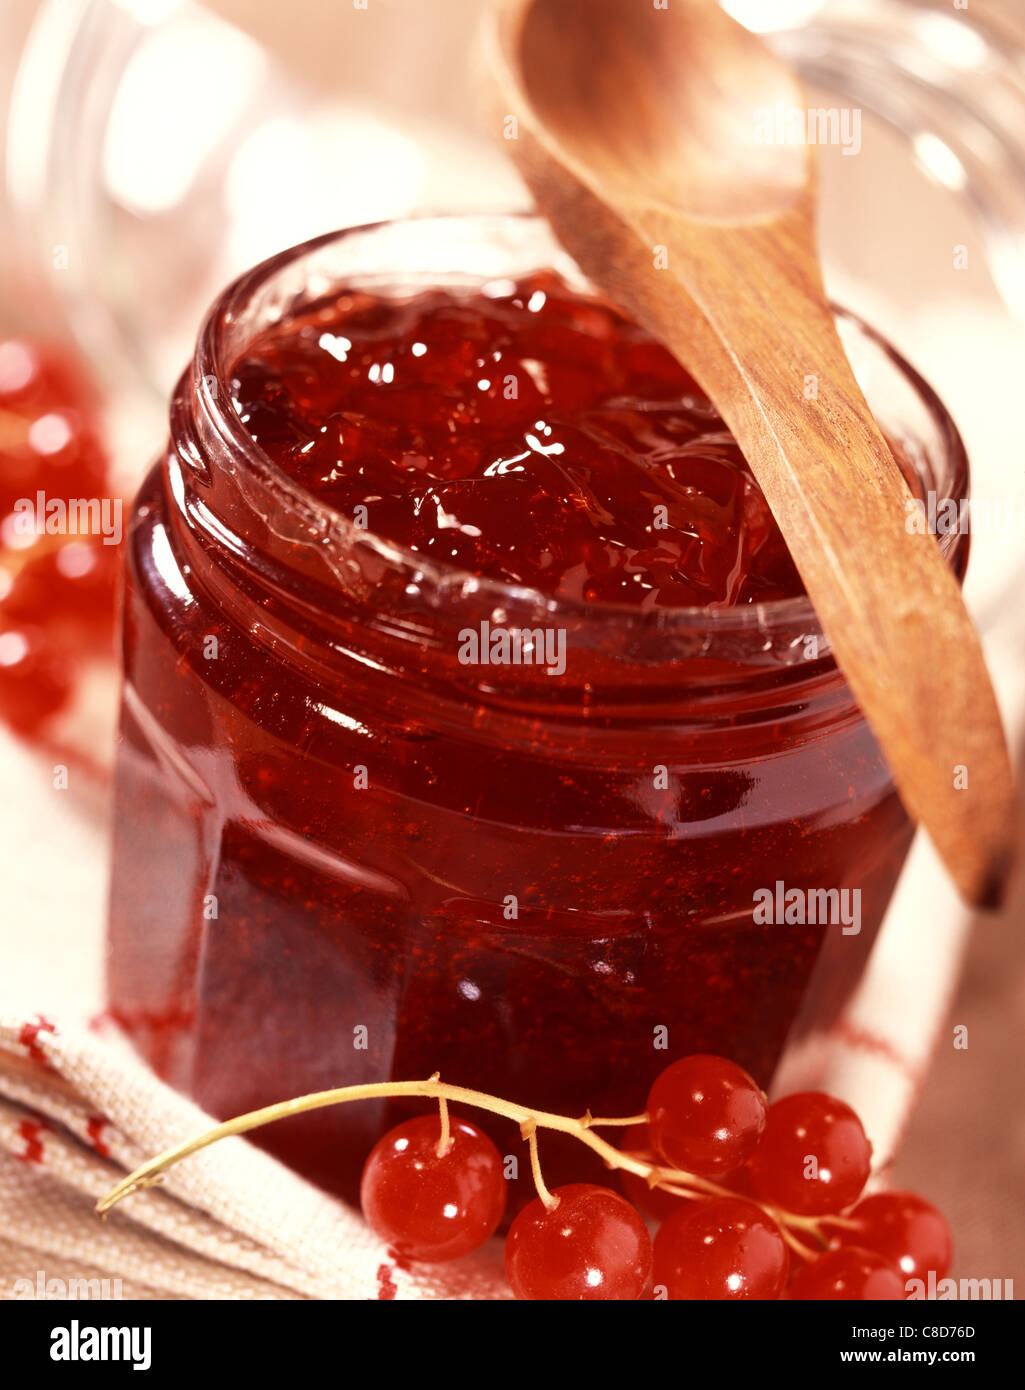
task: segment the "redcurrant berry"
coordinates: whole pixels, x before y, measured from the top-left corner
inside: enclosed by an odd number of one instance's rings
[[[736,1195],[752,1199],[758,1198],[754,1188],[749,1165],[745,1165],[719,1180],[721,1185]]]
[[[58,404],[82,409],[95,407],[95,391],[82,368],[63,348],[36,340],[14,338],[0,341],[0,408],[20,413],[30,413],[40,408]]]
[[[0,602],[0,608],[7,619],[16,624],[30,623],[41,625],[77,646],[84,642],[92,646],[110,647],[113,639],[119,557],[118,550],[95,539],[71,540],[29,558],[16,574],[9,593]]]
[[[505,1250],[506,1274],[516,1298],[523,1300],[637,1300],[649,1281],[652,1263],[652,1243],[642,1218],[626,1199],[610,1189],[590,1184],[571,1184],[552,1191],[557,1204],[549,1210],[538,1197],[518,1214],[508,1233]]]
[[[375,1145],[367,1159],[361,1180],[361,1205],[368,1225],[402,1257],[426,1261],[446,1261],[468,1254],[482,1245],[495,1231],[505,1210],[506,1188],[501,1157],[492,1141],[472,1123],[454,1116],[450,1122],[450,1145],[440,1154],[441,1122],[438,1114],[412,1119],[392,1129]]]
[[[699,1054],[678,1059],[659,1075],[649,1093],[647,1108],[652,1144],[667,1164],[704,1177],[720,1177],[742,1165],[753,1152],[766,1123],[766,1100],[752,1077],[737,1065],[721,1057]]]
[[[877,1253],[899,1269],[905,1277],[927,1278],[931,1271],[939,1279],[947,1275],[952,1259],[952,1240],[947,1222],[937,1208],[917,1194],[904,1191],[889,1191],[864,1198],[849,1213],[850,1219],[858,1223],[858,1230],[840,1230],[837,1242],[842,1246],[858,1246]]]
[[[0,714],[20,735],[36,734],[70,699],[73,683],[68,663],[60,659],[44,632],[27,627],[0,631]]]
[[[869,1176],[871,1147],[856,1113],[843,1102],[822,1093],[806,1092],[784,1097],[769,1107],[765,1131],[749,1163],[754,1189],[763,1200],[799,1215],[817,1215],[840,1212],[858,1198]]]
[[[829,1252],[804,1267],[791,1282],[789,1297],[800,1301],[847,1300],[855,1301],[868,1300],[902,1301],[906,1296],[904,1280],[897,1270],[881,1256],[871,1251],[855,1247],[847,1247]]]
[[[663,1224],[656,1235],[654,1245],[654,1279],[656,1290],[664,1285],[670,1300],[778,1300],[785,1286],[789,1267],[789,1254],[778,1225],[759,1206],[739,1198],[695,1199]]]
[[[11,510],[20,499],[27,498],[34,506],[36,490],[43,490],[48,499],[99,498],[106,492],[107,462],[91,428],[84,425],[73,411],[50,410],[34,418],[21,421],[16,430],[8,425],[0,439],[0,506],[5,511]]]
[[[98,442],[95,394],[80,367],[58,348],[28,340],[0,340],[0,511],[8,512],[25,496],[35,503],[35,492],[41,489],[51,498],[100,497],[107,474],[107,460]]]

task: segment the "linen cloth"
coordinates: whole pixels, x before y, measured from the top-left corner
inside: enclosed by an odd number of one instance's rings
[[[193,1105],[157,1080],[111,1027],[66,1031],[45,1016],[22,1018],[0,1012],[0,1297],[65,1296],[59,1287],[75,1280],[108,1280],[124,1299],[490,1299],[506,1297],[497,1240],[482,1254],[445,1265],[404,1267],[368,1229],[357,1211],[326,1196],[245,1140],[232,1138],[187,1159],[169,1171],[163,1183],[135,1194],[102,1220],[93,1205],[122,1175],[153,1155],[209,1128],[212,1122]]]

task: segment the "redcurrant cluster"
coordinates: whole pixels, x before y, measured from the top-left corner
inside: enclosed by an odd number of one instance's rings
[[[56,349],[25,340],[0,340],[0,715],[21,735],[35,736],[69,703],[82,661],[112,651],[119,550],[98,535],[69,534],[60,524],[60,510],[44,513],[48,504],[109,497],[108,465],[99,441],[96,400],[80,369]],[[36,509],[40,493],[45,498],[42,528],[27,525],[17,507],[27,502]]]
[[[729,1060],[698,1054],[670,1064],[651,1087],[644,1120],[627,1128],[618,1160],[624,1192],[583,1182],[547,1191],[532,1152],[539,1195],[514,1217],[505,1242],[506,1272],[516,1298],[531,1300],[640,1299],[904,1299],[907,1279],[945,1276],[952,1254],[947,1222],[931,1204],[909,1192],[888,1192],[858,1200],[869,1176],[871,1148],[857,1115],[845,1103],[820,1093],[791,1094],[771,1106],[750,1075]],[[387,1133],[371,1151],[364,1169],[361,1195],[365,1219],[401,1258],[425,1261],[450,1260],[476,1250],[496,1231],[504,1215],[506,1190],[502,1158],[489,1137],[464,1118],[450,1120],[444,1104],[441,1113],[410,1120]],[[641,1211],[659,1226],[653,1242]],[[586,1118],[580,1128],[613,1123]]]

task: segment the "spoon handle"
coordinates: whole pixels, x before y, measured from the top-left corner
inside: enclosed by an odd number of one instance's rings
[[[595,219],[584,236],[577,222],[570,245],[586,272],[589,260],[625,309],[661,338],[698,380],[738,440],[780,526],[836,658],[883,750],[908,813],[924,825],[965,900],[992,907],[1003,898],[1017,847],[1018,817],[1010,760],[992,684],[959,587],[933,535],[907,530],[910,492],[853,376],[818,275],[809,220],[801,210],[764,228],[705,225],[646,208],[627,224],[594,201]]]

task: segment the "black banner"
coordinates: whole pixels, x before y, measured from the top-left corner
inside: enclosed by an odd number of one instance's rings
[[[73,1380],[90,1371],[108,1378],[121,1372],[161,1377],[227,1371],[235,1378],[247,1371],[304,1378],[312,1363],[322,1380],[333,1356],[339,1378],[351,1372],[354,1359],[379,1354],[390,1377],[400,1362],[399,1340],[375,1341],[375,1334],[390,1334],[405,1315],[417,1319],[416,1353],[422,1361],[428,1352],[423,1337],[429,1330],[436,1353],[443,1334],[456,1353],[460,1331],[479,1332],[481,1318],[500,1317],[504,1335],[517,1328],[519,1354],[527,1364],[534,1359],[528,1340],[539,1305],[485,1304],[432,1304],[434,1318],[446,1316],[445,1325],[420,1323],[425,1307],[356,1303],[42,1302],[29,1299],[0,1302],[0,1328],[7,1364],[21,1364],[23,1384],[31,1384],[34,1373],[47,1372]],[[805,1376],[855,1365],[946,1365],[985,1368],[990,1376],[1012,1363],[1020,1322],[1012,1304],[983,1301],[925,1301],[908,1303],[700,1304],[655,1308],[639,1323],[619,1324],[622,1334],[642,1334],[645,1362],[650,1365],[652,1337],[661,1332],[682,1376],[712,1359],[729,1372],[788,1362]],[[586,1311],[560,1323],[559,1336],[570,1335],[581,1375],[587,1358]],[[595,1324],[595,1350],[606,1356],[610,1323]],[[536,1347],[539,1366],[549,1359],[552,1342]]]

